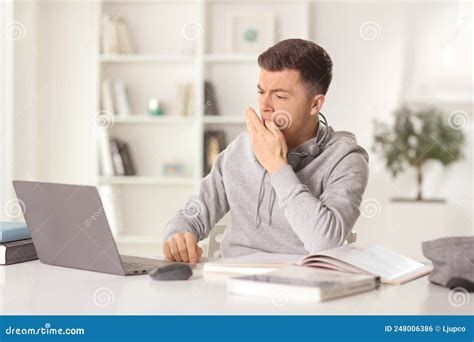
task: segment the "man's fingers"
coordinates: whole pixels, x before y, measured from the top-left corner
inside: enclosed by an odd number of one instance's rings
[[[274,121],[270,120],[266,120],[265,123],[266,126],[273,135],[277,137],[281,140],[286,141],[284,135],[281,131],[280,128],[276,125]]]
[[[175,240],[177,245],[178,251],[183,262],[188,262],[189,260],[188,252],[187,249],[186,242],[183,236],[184,235],[179,234],[175,236]]]
[[[163,247],[163,253],[166,259],[170,261],[172,261],[174,260],[171,253],[170,246],[169,247],[170,243],[168,242],[166,242]]]
[[[185,233],[184,236],[188,255],[190,264],[191,263],[196,263],[197,259],[197,255],[196,246],[197,248],[196,240],[193,234],[191,233]]]
[[[256,130],[254,125],[251,119],[251,115],[254,115],[250,113],[246,110],[245,120],[246,122],[247,130],[251,136],[255,135]]]
[[[178,247],[174,238],[173,238],[168,242],[170,242],[169,245],[171,253],[174,259],[174,261],[181,262],[182,260],[182,259],[179,252]]]
[[[255,132],[257,132],[261,131],[265,128],[262,123],[254,109],[250,107],[249,106],[246,110],[246,118],[248,122]]]

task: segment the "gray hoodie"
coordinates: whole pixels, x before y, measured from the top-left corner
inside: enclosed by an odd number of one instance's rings
[[[356,143],[354,135],[348,132],[335,132],[332,128],[319,124],[317,136],[288,151],[288,164],[270,176],[254,156],[247,132],[242,133],[219,154],[210,173],[202,181],[199,194],[188,202],[165,227],[164,242],[177,232],[192,232],[201,240],[206,238],[216,223],[230,210],[231,224],[226,230],[221,243],[221,253],[225,258],[259,252],[294,254],[307,254],[342,245],[360,215],[359,207],[368,179],[368,156],[366,151]]]

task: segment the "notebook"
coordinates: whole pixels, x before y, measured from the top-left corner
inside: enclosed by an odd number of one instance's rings
[[[30,236],[26,223],[8,222],[0,222],[0,243],[3,243],[30,238]]]
[[[279,254],[267,253],[255,253],[239,257],[231,258],[221,258],[218,260],[210,262],[206,262],[203,267],[203,273],[206,278],[210,278],[212,276],[221,275],[225,276],[246,275],[261,274],[287,267],[292,264],[298,262],[304,255]]]
[[[380,277],[371,275],[358,274],[297,266],[288,266],[286,268],[262,274],[243,276],[229,279],[227,283],[227,292],[240,295],[269,297],[274,300],[283,305],[294,301],[317,302],[372,290],[380,284]]]
[[[33,243],[32,239],[25,239],[23,240],[13,241],[0,244],[0,265],[7,265],[38,259],[37,253]]]

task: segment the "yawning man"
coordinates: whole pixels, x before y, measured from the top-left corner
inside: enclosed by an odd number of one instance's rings
[[[358,145],[353,134],[334,130],[321,113],[332,77],[332,60],[324,49],[313,42],[300,39],[288,39],[278,43],[258,56],[260,71],[257,87],[260,115],[252,108],[247,108],[245,113],[247,130],[230,143],[217,157],[210,173],[203,180],[193,208],[183,208],[168,223],[165,230],[163,252],[168,260],[194,263],[200,260],[203,251],[196,243],[206,238],[216,223],[229,211],[231,216],[231,224],[226,230],[221,243],[221,253],[225,258],[259,252],[294,254],[307,254],[342,245],[353,227],[360,214],[359,206],[368,181],[368,156],[366,151]]]

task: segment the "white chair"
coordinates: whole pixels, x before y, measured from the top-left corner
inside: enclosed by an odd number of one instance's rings
[[[226,225],[216,225],[212,230],[209,236],[209,240],[208,244],[207,255],[209,257],[220,257],[221,255],[220,250],[220,246],[224,232],[227,227]]]
[[[220,250],[220,246],[224,232],[227,227],[226,225],[216,225],[212,230],[209,236],[209,239],[207,251],[207,257],[220,257],[221,255]],[[351,231],[346,238],[348,244],[356,242],[357,238],[357,231]]]

